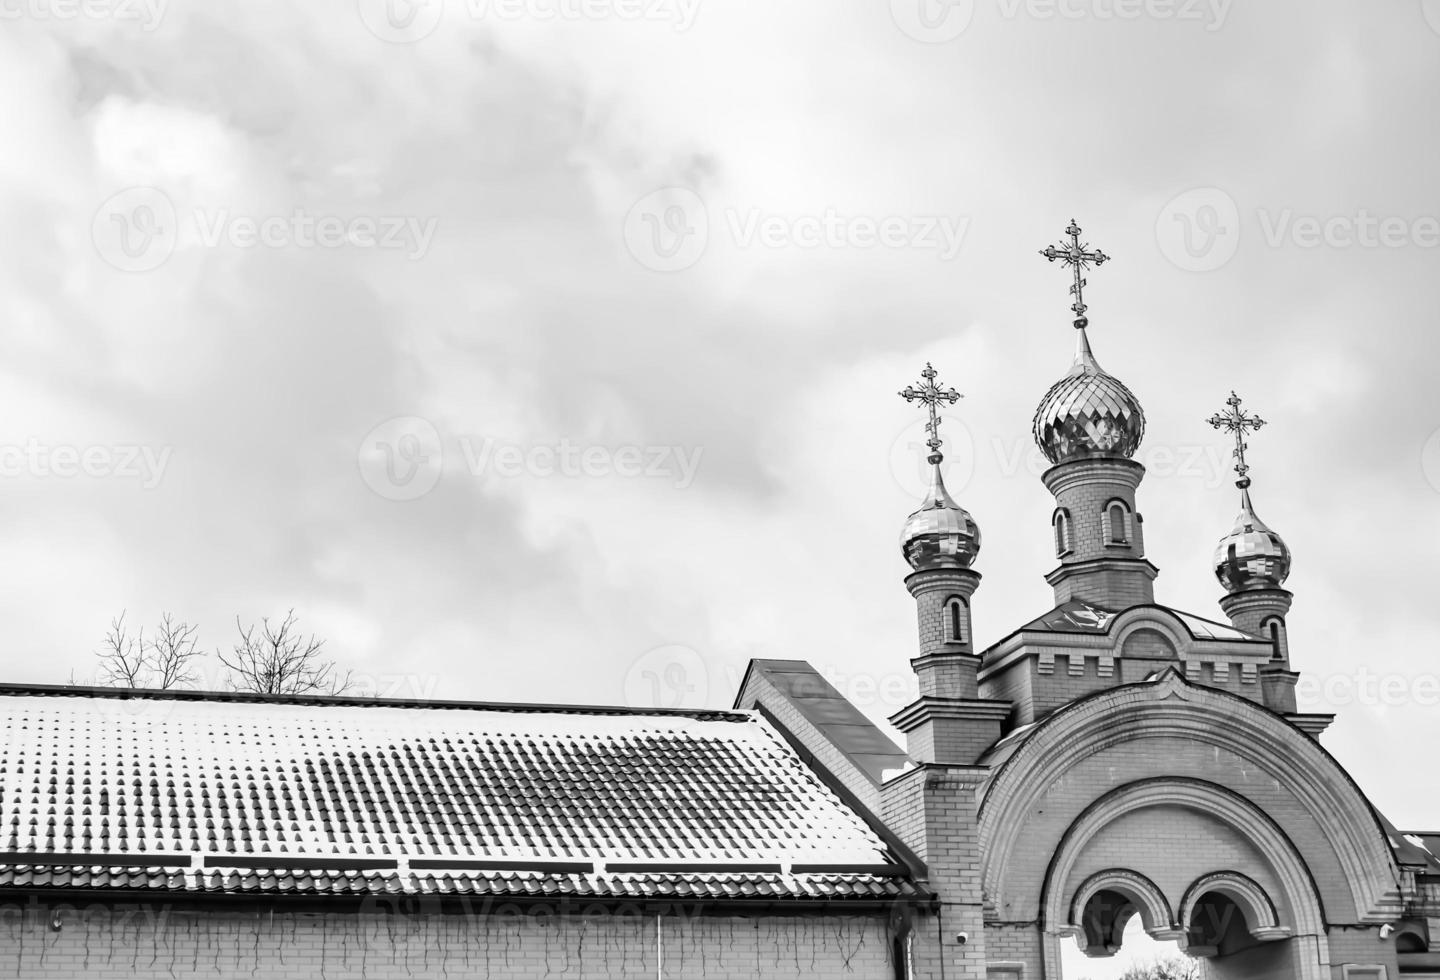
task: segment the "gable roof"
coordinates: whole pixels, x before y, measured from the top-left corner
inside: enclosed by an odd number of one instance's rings
[[[809,769],[782,738],[752,712],[633,712],[626,709],[408,702],[0,686],[0,886],[138,887],[193,891],[456,891],[491,894],[553,893],[632,897],[681,894],[725,898],[883,898],[911,890],[880,838]]]

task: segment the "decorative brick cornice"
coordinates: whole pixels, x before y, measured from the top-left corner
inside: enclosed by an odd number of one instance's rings
[[[1052,494],[1057,496],[1075,486],[1087,484],[1121,484],[1133,489],[1139,485],[1146,472],[1144,466],[1129,459],[1100,457],[1070,461],[1052,467],[1044,472],[1041,477],[1043,483]]]
[[[971,569],[945,568],[923,569],[912,572],[905,579],[906,588],[914,596],[930,592],[943,590],[953,592],[969,598],[974,594],[982,578],[981,574]]]
[[[903,732],[908,733],[928,721],[942,720],[974,721],[999,724],[1008,716],[1012,707],[1009,701],[978,699],[921,697],[889,718],[890,722]]]
[[[1137,572],[1146,576],[1152,582],[1158,575],[1159,569],[1145,558],[1128,558],[1106,557],[1085,560],[1059,566],[1045,575],[1047,583],[1053,586],[1069,578],[1084,574],[1092,574],[1108,572]]]

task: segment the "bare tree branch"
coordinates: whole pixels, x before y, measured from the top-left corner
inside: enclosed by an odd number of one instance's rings
[[[154,686],[166,690],[179,686],[192,684],[198,679],[192,662],[203,653],[197,649],[197,626],[183,621],[178,621],[167,611],[163,616],[148,651],[148,660],[154,676]]]
[[[144,681],[148,672],[147,665],[146,646],[142,629],[133,636],[129,634],[125,621],[126,612],[122,612],[112,620],[101,650],[96,652],[100,662],[101,675],[106,684],[119,687],[135,688],[144,686]]]
[[[230,683],[233,689],[269,694],[303,694],[307,693],[340,694],[351,687],[351,676],[349,672],[341,676],[334,662],[321,659],[320,653],[325,641],[312,634],[307,638],[301,634],[292,608],[278,625],[273,625],[268,617],[262,619],[258,627],[253,623],[247,628],[237,616],[236,624],[239,637],[230,656],[217,651],[220,662],[231,672]]]

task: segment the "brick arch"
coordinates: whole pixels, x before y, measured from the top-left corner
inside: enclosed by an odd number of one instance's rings
[[[1114,892],[1126,898],[1136,909],[1148,934],[1157,939],[1166,940],[1179,938],[1169,902],[1159,888],[1146,875],[1127,869],[1108,869],[1089,876],[1076,890],[1070,901],[1068,931],[1085,935],[1087,931],[1082,921],[1091,900],[1105,891]]]
[[[1179,926],[1187,933],[1191,930],[1196,903],[1207,894],[1214,892],[1225,896],[1235,903],[1246,916],[1246,924],[1249,932],[1258,939],[1267,940],[1286,938],[1294,932],[1290,927],[1282,925],[1274,902],[1261,886],[1248,876],[1232,871],[1221,871],[1204,876],[1190,885],[1180,903]]]
[[[1339,872],[1336,892],[1345,894],[1351,908],[1339,907],[1335,913],[1358,922],[1391,922],[1401,910],[1397,870],[1378,818],[1343,769],[1312,739],[1272,713],[1234,695],[1190,684],[1176,670],[1168,669],[1154,680],[1110,689],[1069,704],[1035,726],[991,774],[982,790],[978,824],[986,900],[999,908],[1028,894],[1012,912],[1038,915],[1040,897],[1008,875],[1011,858],[1035,847],[1026,834],[1031,814],[1044,808],[1043,797],[1086,759],[1118,746],[1143,752],[1146,739],[1182,740],[1204,749],[1219,749],[1247,763],[1287,794],[1323,832],[1325,857]]]
[[[1116,617],[1109,630],[1115,649],[1123,649],[1125,645],[1137,632],[1149,631],[1159,634],[1178,655],[1188,652],[1195,642],[1188,629],[1179,619],[1160,607],[1144,606],[1127,610]]]
[[[1280,922],[1273,902],[1256,883],[1234,872],[1218,872],[1202,877],[1187,890],[1179,921],[1171,920],[1167,929],[1153,929],[1147,920],[1146,931],[1156,939],[1186,942],[1188,918],[1197,899],[1210,891],[1218,891],[1235,900],[1242,910],[1261,909],[1252,921],[1266,923],[1251,934],[1266,940],[1297,936],[1301,939],[1300,980],[1328,980],[1329,956],[1322,904],[1307,866],[1294,844],[1266,814],[1248,800],[1219,785],[1195,780],[1146,780],[1120,787],[1094,801],[1068,828],[1048,867],[1042,889],[1043,924],[1052,943],[1065,935],[1083,934],[1083,924],[1075,920],[1074,904],[1093,879],[1088,879],[1067,896],[1067,883],[1089,842],[1105,827],[1128,814],[1153,806],[1177,805],[1219,819],[1247,837],[1268,857],[1284,891],[1291,918]],[[1208,880],[1212,885],[1197,891],[1197,886]]]

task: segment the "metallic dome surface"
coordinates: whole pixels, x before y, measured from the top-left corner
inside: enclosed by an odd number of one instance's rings
[[[1038,446],[1050,461],[1056,464],[1086,457],[1132,457],[1143,439],[1145,423],[1143,410],[1137,398],[1123,383],[1103,370],[1093,357],[1083,326],[1079,331],[1075,362],[1069,374],[1051,387],[1039,404],[1033,421],[1033,434]]]
[[[1214,557],[1215,574],[1224,588],[1231,593],[1254,590],[1280,588],[1290,573],[1291,555],[1289,548],[1279,536],[1259,519],[1254,511],[1247,488],[1242,488],[1242,509],[1231,532],[1219,540]]]
[[[905,560],[916,570],[943,568],[969,568],[979,553],[981,542],[980,531],[973,518],[950,497],[944,486],[938,463],[933,463],[931,486],[921,507],[908,517],[902,529],[900,543]]]

